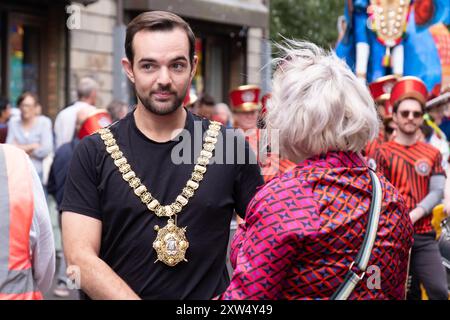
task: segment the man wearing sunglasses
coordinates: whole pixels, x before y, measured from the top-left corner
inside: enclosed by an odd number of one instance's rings
[[[419,79],[414,77],[404,77],[397,82],[391,92],[390,102],[393,106],[393,119],[397,126],[395,138],[391,141],[385,143],[375,152],[375,157],[378,168],[385,176],[399,191],[402,195],[414,226],[414,244],[412,248],[410,263],[411,286],[407,298],[417,300],[421,298],[420,283],[424,286],[429,298],[437,300],[446,300],[448,296],[446,284],[446,276],[435,237],[435,232],[431,224],[431,217],[432,209],[442,201],[445,178],[445,172],[442,166],[442,156],[437,148],[418,140],[422,123],[427,93],[426,85]]]

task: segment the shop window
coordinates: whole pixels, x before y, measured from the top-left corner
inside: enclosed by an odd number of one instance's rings
[[[24,91],[30,91],[39,95],[39,89],[40,45],[41,41],[39,28],[34,26],[28,26],[21,23],[11,23],[9,30],[9,43],[10,47],[9,54],[9,96],[14,105],[20,94]]]
[[[45,56],[43,53],[45,48],[44,44],[46,40],[43,32],[45,29],[45,20],[37,16],[15,13],[10,12],[6,30],[7,43],[6,56],[6,78],[7,82],[4,87],[14,107],[17,99],[23,91],[29,91],[36,94],[42,99],[45,93],[41,90],[46,86],[43,82],[43,70],[45,69],[43,65]]]

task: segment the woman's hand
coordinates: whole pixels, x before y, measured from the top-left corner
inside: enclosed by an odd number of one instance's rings
[[[34,152],[33,151],[40,147],[40,144],[36,143],[32,143],[34,144],[30,144],[24,145],[16,144],[17,147],[23,150],[29,155],[30,155]]]

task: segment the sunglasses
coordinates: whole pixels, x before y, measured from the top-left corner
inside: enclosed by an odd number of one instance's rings
[[[401,117],[406,118],[408,118],[410,114],[411,113],[412,113],[414,118],[417,119],[423,116],[423,113],[419,111],[411,111],[406,110],[398,112],[400,113]]]

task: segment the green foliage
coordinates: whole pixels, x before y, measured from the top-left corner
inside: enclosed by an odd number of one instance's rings
[[[326,48],[334,46],[338,35],[337,26],[337,18],[344,13],[344,0],[270,0],[270,26],[271,40],[278,42],[282,40],[281,35],[286,38],[291,38],[307,40],[315,43]]]

